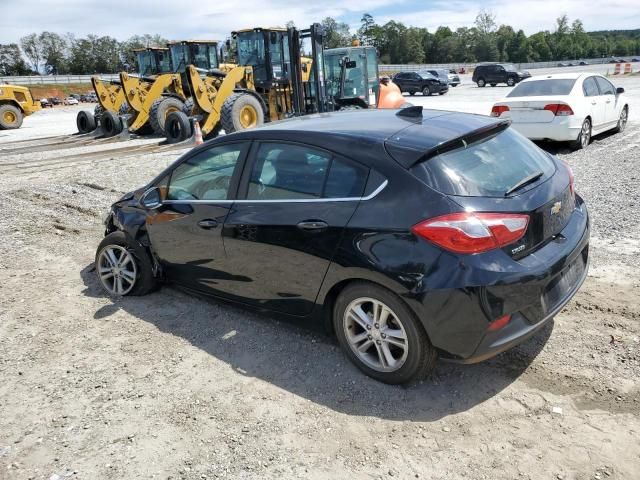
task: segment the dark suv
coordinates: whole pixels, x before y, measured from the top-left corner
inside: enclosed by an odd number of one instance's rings
[[[509,86],[513,86],[523,80],[530,77],[530,73],[526,71],[522,72],[517,70],[513,64],[482,64],[475,67],[472,79],[479,87],[485,87],[487,83],[494,87],[500,83],[505,83]]]
[[[406,92],[412,95],[420,91],[423,95],[430,95],[435,93],[442,94],[448,93],[449,87],[446,79],[440,79],[426,71],[421,72],[402,72],[397,74],[393,77],[393,81],[400,89],[402,93]]]
[[[490,117],[410,107],[399,110],[356,110],[297,118],[218,137],[186,153],[145,186],[120,198],[112,207],[105,221],[106,233],[96,252],[96,274],[106,292],[115,296],[148,294],[165,279],[189,290],[302,321],[321,320],[333,331],[349,359],[370,376],[389,383],[402,383],[421,378],[433,369],[436,355],[466,363],[480,361],[515,346],[538,331],[571,299],[587,275],[589,222],[586,205],[575,192],[570,168],[513,130],[508,121]]]

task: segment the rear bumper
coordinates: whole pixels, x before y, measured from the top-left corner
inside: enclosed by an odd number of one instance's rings
[[[438,349],[442,358],[461,363],[474,363],[487,359],[513,347],[533,335],[561,310],[580,288],[587,274],[589,259],[589,222],[587,209],[580,198],[571,220],[556,237],[537,250],[518,260],[514,260],[501,250],[462,258],[443,254],[432,268],[434,278],[407,299],[416,314],[422,321],[433,345]],[[490,322],[506,315],[512,315],[508,325],[494,332],[488,329]]]
[[[532,140],[572,141],[577,140],[583,123],[578,119],[574,117],[556,117],[553,121],[545,123],[532,123],[512,121],[512,127],[526,137]]]

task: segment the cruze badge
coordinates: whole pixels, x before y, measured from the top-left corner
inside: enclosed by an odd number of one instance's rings
[[[558,214],[561,210],[562,204],[559,200],[558,202],[555,202],[551,209],[551,214],[554,215]]]

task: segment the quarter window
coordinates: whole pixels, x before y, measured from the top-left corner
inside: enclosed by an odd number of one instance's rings
[[[598,96],[599,94],[598,85],[597,87],[596,81],[594,77],[589,77],[583,81],[583,88],[584,96],[589,97]]]
[[[327,198],[348,198],[362,196],[369,169],[349,161],[335,158],[329,153],[309,147],[299,145],[275,143],[263,143],[259,148],[249,182],[247,200],[297,200]]]
[[[245,147],[246,143],[237,143],[210,148],[195,155],[179,165],[172,173],[167,196],[168,200],[224,200],[228,198],[230,185],[234,170]]]

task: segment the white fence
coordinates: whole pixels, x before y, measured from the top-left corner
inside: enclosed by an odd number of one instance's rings
[[[15,76],[10,76],[0,77],[0,84],[29,85],[65,84],[82,83],[90,83],[91,77],[98,76],[105,80],[118,80],[119,78],[118,74],[99,74],[95,75],[51,75]]]
[[[382,72],[420,71],[419,70],[439,68],[446,69],[454,69],[458,72],[461,67],[468,71],[480,63],[455,63],[451,64],[410,64],[406,65],[379,64],[379,71]],[[596,58],[592,59],[566,60],[544,62],[522,63],[514,63],[517,68],[521,70],[541,68],[548,68],[557,66],[560,64],[571,65],[579,65],[580,62],[585,62],[591,65],[596,64],[607,64],[611,63],[611,58]],[[630,62],[632,57],[625,58],[623,57],[616,57],[616,59],[624,60],[626,62]],[[501,62],[504,63],[512,63],[514,62]]]

